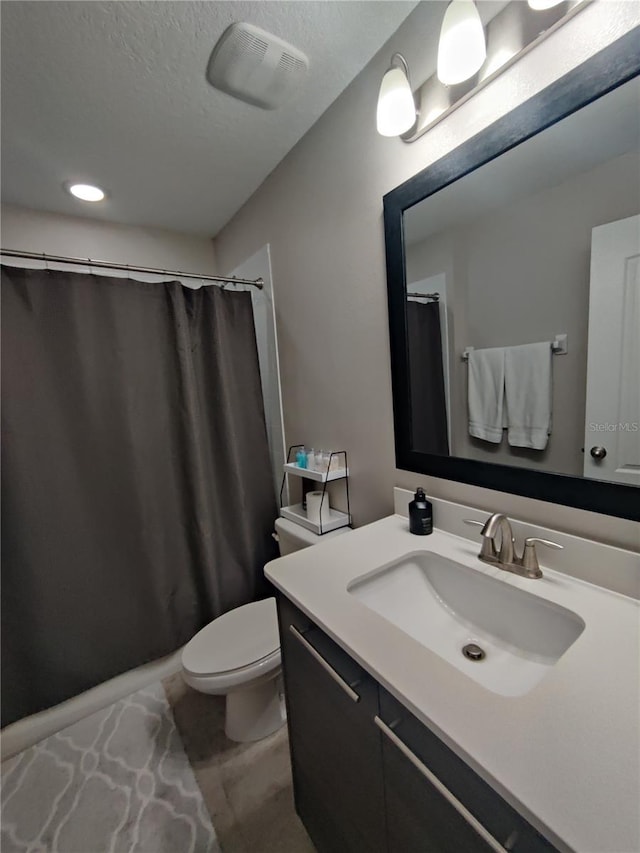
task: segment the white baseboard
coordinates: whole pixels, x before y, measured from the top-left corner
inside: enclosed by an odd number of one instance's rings
[[[150,684],[158,681],[180,670],[181,665],[180,661],[182,648],[169,655],[148,663],[117,676],[85,692],[53,707],[29,716],[7,726],[2,730],[0,738],[0,760],[5,760],[51,735],[87,716]]]

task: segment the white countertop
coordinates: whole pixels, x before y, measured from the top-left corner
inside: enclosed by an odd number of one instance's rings
[[[396,514],[346,535],[271,562],[264,569],[269,580],[359,662],[368,672],[436,733],[560,850],[609,853],[636,853],[640,848],[640,608],[639,601],[545,568],[542,580],[528,580],[478,562],[478,543],[438,530],[426,537],[412,536],[405,518]],[[406,554],[421,549],[436,552],[574,611],[585,621],[585,630],[537,686],[521,697],[506,697],[485,689],[346,592],[349,582]]]

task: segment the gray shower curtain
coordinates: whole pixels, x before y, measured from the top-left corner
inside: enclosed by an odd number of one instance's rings
[[[407,301],[407,323],[412,439],[412,450],[449,456],[448,431],[439,302]]]
[[[206,287],[193,291],[176,282],[151,284],[91,275],[2,267],[2,547],[2,725],[50,706],[132,667],[174,651],[209,620],[234,607],[268,593],[261,568],[274,554],[272,524],[277,513],[271,476],[250,293]]]

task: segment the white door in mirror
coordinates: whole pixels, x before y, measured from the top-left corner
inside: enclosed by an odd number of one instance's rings
[[[640,486],[640,216],[634,216],[597,227],[592,230],[586,417],[584,453],[584,477]]]

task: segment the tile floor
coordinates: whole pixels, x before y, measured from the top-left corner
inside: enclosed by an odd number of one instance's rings
[[[164,680],[163,684],[185,749],[211,815],[218,839],[224,853],[315,853],[315,849],[295,812],[286,726],[264,740],[249,744],[237,744],[228,740],[224,733],[224,697],[200,694],[186,685],[179,673]]]

